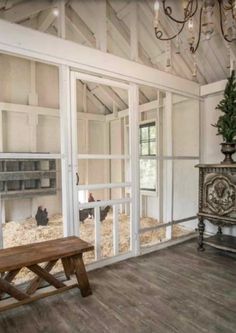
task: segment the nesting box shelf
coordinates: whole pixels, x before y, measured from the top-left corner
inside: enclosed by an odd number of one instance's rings
[[[51,195],[56,194],[56,160],[48,159],[0,159],[0,192],[1,198],[6,199],[21,197],[31,197],[41,195]]]

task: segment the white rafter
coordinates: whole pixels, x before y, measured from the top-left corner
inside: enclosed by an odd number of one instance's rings
[[[41,11],[46,9],[52,6],[52,2],[47,0],[44,0],[36,1],[29,0],[15,5],[4,11],[0,13],[0,18],[4,19],[11,22],[15,22],[16,23],[26,19],[40,12]]]

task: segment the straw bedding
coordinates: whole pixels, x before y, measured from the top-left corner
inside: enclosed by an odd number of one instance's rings
[[[47,226],[37,226],[35,219],[31,218],[23,221],[14,222],[16,221],[7,222],[3,227],[3,232],[4,248],[58,238],[63,237],[63,233],[62,216],[58,214],[51,217]],[[113,218],[112,213],[109,213],[104,221],[100,223],[101,233],[101,258],[109,257],[113,255]],[[130,241],[129,237],[130,229],[130,217],[124,214],[120,214],[118,223],[119,239],[119,253],[123,253],[129,251]],[[160,228],[162,229],[147,232],[140,235],[140,242],[142,246],[155,244],[165,240],[165,228]],[[94,219],[86,219],[85,222],[80,224],[80,237],[85,240],[93,244],[94,244]],[[22,269],[22,271],[18,274],[15,282],[20,283],[32,278],[35,275],[26,269]],[[146,217],[141,219],[141,227],[144,228],[157,225],[158,222],[154,219]],[[180,226],[174,226],[173,231],[173,237],[177,237],[186,233],[186,231]],[[89,263],[95,260],[94,250],[93,252],[85,253],[84,256],[85,263]],[[56,265],[53,270],[54,273],[62,270],[61,262],[59,261]]]

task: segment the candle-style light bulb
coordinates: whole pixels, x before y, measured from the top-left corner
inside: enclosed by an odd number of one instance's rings
[[[154,3],[154,28],[157,28],[158,27],[158,23],[159,15],[160,4],[158,0],[156,0]]]
[[[194,26],[193,20],[191,17],[188,22],[188,28],[190,32],[193,32]]]
[[[160,5],[159,0],[155,0],[154,5],[154,9],[155,13],[157,11],[159,11],[160,7]]]
[[[234,0],[233,5],[233,11],[232,9],[233,13],[233,16],[236,21],[236,0]]]
[[[55,17],[58,17],[59,15],[59,10],[56,6],[55,8],[53,8],[52,12]]]

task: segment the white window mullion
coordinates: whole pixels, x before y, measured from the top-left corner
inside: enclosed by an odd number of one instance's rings
[[[100,207],[98,206],[94,208],[95,224],[95,259],[96,261],[100,259],[101,257],[101,230],[100,225],[101,227],[100,218]]]
[[[69,136],[71,137],[71,165],[70,163],[71,176],[72,200],[72,209],[73,215],[71,221],[73,225],[73,233],[79,236],[79,227],[78,204],[78,195],[77,182],[77,178],[76,174],[78,169],[78,159],[77,161],[78,150],[77,117],[77,102],[76,79],[76,73],[72,72],[71,73],[71,120],[69,132]]]
[[[60,97],[60,122],[61,144],[61,159],[62,181],[62,204],[63,226],[63,230],[64,236],[74,235],[73,218],[73,202],[72,183],[71,179],[72,175],[71,164],[71,138],[70,134],[71,122],[70,88],[70,71],[68,66],[62,65],[59,70]]]
[[[164,180],[163,197],[163,221],[168,222],[173,220],[173,159],[169,159],[171,160],[167,160],[162,164],[164,165],[163,176]],[[164,116],[163,123],[163,129],[164,127],[163,133],[165,137],[164,141],[166,146],[165,149],[165,155],[173,157],[173,141],[172,118],[172,93],[167,92],[166,95]],[[166,240],[172,239],[172,226],[168,226],[166,229]]]
[[[131,237],[130,246],[135,255],[139,255],[140,251],[139,238],[140,209],[140,184],[139,161],[139,124],[140,120],[139,103],[139,90],[137,84],[131,84],[129,94],[129,112],[130,134],[129,132],[131,158],[130,163],[132,185],[131,190],[131,198],[132,202],[131,209],[131,228],[130,233]]]
[[[113,208],[113,251],[114,255],[118,255],[119,253],[119,219],[119,214],[118,216],[119,209],[118,205],[114,205]]]

